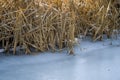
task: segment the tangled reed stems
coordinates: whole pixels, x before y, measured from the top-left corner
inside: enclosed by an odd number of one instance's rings
[[[24,49],[26,54],[31,53],[32,49],[39,51],[43,51],[52,50],[54,51],[59,50],[65,47],[68,47],[71,51],[75,41],[75,37],[76,37],[80,34],[85,35],[83,36],[88,36],[88,35],[92,37],[94,41],[98,40],[102,40],[103,34],[106,34],[110,38],[112,34],[114,30],[115,30],[119,31],[120,27],[120,13],[119,2],[112,0],[16,0],[18,1],[12,0],[0,0],[0,41],[1,47],[5,49],[5,51],[10,51],[8,50],[12,49],[14,54],[16,53],[16,48],[20,47]]]

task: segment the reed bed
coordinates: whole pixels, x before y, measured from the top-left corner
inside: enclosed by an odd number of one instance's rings
[[[5,49],[6,52],[9,52],[11,48],[13,52],[13,54],[16,54],[16,51],[18,47],[19,47],[24,50],[27,55],[33,51],[40,51],[42,52],[50,50],[55,51],[59,51],[66,47],[67,48],[69,48],[70,52],[68,53],[73,54],[73,46],[75,43],[75,38],[79,36],[80,35],[87,36],[91,36],[92,40],[94,41],[98,40],[102,40],[103,35],[105,34],[110,38],[114,31],[116,33],[119,31],[120,27],[120,11],[118,2],[117,2],[113,0],[16,0],[18,1],[12,0],[0,0],[0,41],[1,47]]]

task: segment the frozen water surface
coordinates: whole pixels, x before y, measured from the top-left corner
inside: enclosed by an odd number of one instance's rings
[[[76,56],[70,56],[61,52],[60,54],[53,54],[49,53],[36,55],[26,56],[0,56],[0,80],[120,80],[120,47],[118,46],[111,46],[99,48],[96,49],[95,43],[93,44],[91,51],[88,47],[88,51],[84,51],[87,50],[86,47],[81,52],[80,50],[77,46],[75,49]],[[98,45],[100,46],[100,44],[96,44]],[[95,47],[94,49],[93,46],[95,46]],[[91,46],[89,45],[88,45],[89,47]]]

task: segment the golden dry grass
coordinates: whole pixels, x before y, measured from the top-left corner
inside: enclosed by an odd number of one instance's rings
[[[102,40],[103,33],[104,34],[106,34],[109,38],[113,32],[113,30],[119,30],[120,28],[119,18],[120,14],[120,9],[116,8],[115,5],[115,1],[113,0],[16,0],[18,1],[12,0],[0,0],[0,41],[2,45],[2,49],[3,47],[7,52],[11,48],[13,48],[13,53],[15,54],[16,53],[16,49],[18,46],[23,47],[26,53],[26,54],[31,53],[31,48],[33,48],[37,50],[38,51],[46,51],[51,49],[54,51],[59,50],[65,47],[68,47],[71,51],[73,46],[75,37],[81,34],[85,36],[89,35],[90,36],[92,37],[94,41],[98,40]]]

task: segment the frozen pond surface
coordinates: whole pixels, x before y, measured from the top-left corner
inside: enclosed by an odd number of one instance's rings
[[[69,56],[66,54],[51,54],[49,53],[36,55],[26,56],[0,56],[0,80],[120,80],[120,47],[114,46],[110,46],[103,49],[99,49],[93,50],[86,52],[82,52],[84,53],[78,51],[76,55],[74,56]]]

